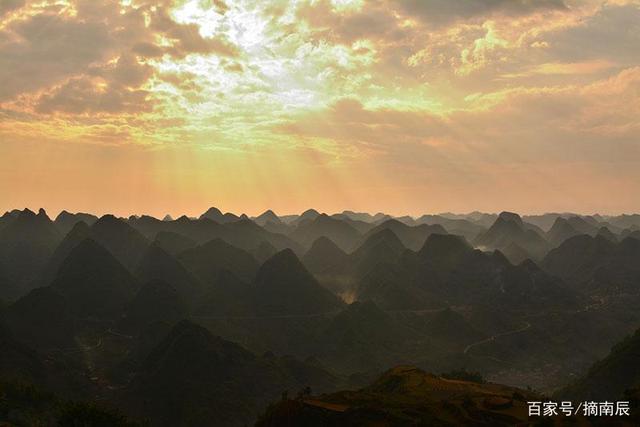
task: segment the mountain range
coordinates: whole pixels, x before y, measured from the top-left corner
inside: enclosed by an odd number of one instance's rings
[[[252,218],[211,208],[197,218],[115,217],[63,211],[54,221],[43,211],[8,211],[0,219],[0,384],[27,383],[58,397],[26,413],[56,419],[54,400],[89,398],[97,404],[95,416],[120,412],[132,420],[149,420],[154,425],[228,425],[279,422],[285,409],[293,419],[313,423],[318,415],[337,422],[375,421],[384,416],[416,422],[521,422],[522,396],[549,394],[579,398],[617,398],[633,394],[638,386],[635,369],[637,330],[640,326],[640,215],[611,216],[564,214],[521,216],[512,212],[426,215],[414,218],[346,211],[331,215],[311,209],[300,215],[277,215],[271,210]],[[430,372],[462,371],[476,372],[493,384],[459,384]],[[393,384],[426,383],[407,394]],[[468,398],[440,392],[440,388],[468,393]]]

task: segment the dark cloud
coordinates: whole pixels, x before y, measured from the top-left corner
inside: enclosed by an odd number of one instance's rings
[[[58,108],[62,111],[102,112],[129,111],[148,95],[140,88],[153,74],[152,67],[143,64],[145,58],[156,58],[165,55],[182,58],[192,53],[209,54],[232,57],[237,54],[236,49],[223,39],[201,37],[197,25],[176,23],[169,15],[170,1],[139,3],[134,7],[123,6],[111,0],[77,0],[72,2],[75,11],[72,15],[62,6],[47,6],[33,16],[8,22],[0,34],[0,102],[16,99],[19,95],[44,92],[39,98],[37,112],[51,112]],[[2,0],[0,11],[20,6],[19,2]],[[86,108],[81,107],[81,93],[97,97],[86,101]],[[155,43],[159,35],[171,44],[159,46]],[[218,0],[215,5],[219,9],[224,9],[224,3]]]
[[[71,79],[51,93],[40,97],[36,109],[37,113],[48,113],[61,112],[75,114],[102,113],[117,113],[130,112],[134,113],[152,110],[152,103],[148,100],[149,92],[139,89],[132,89],[116,84],[109,85],[104,88],[91,78],[85,77]]]
[[[165,49],[152,43],[148,42],[141,42],[136,44],[132,48],[132,52],[138,55],[148,58],[154,58],[161,57],[165,53]]]
[[[404,18],[412,18],[431,26],[438,26],[462,20],[468,20],[476,18],[484,18],[490,15],[499,14],[511,16],[525,15],[538,11],[568,9],[563,0],[388,0],[370,0],[359,10],[337,13],[329,0],[321,0],[311,4],[306,4],[299,8],[298,16],[333,38],[346,41],[351,41],[361,38],[383,39],[388,42],[398,41],[410,37],[410,32],[401,25]]]
[[[21,93],[28,92],[49,86],[70,75],[83,72],[92,63],[108,59],[107,55],[112,46],[107,25],[99,22],[73,21],[50,12],[45,12],[24,21],[19,21],[9,26],[7,33],[0,47],[0,82],[0,101],[9,99]]]
[[[542,10],[560,10],[568,8],[563,0],[394,0],[394,2],[401,10],[410,15],[432,24],[444,24],[459,20],[471,19],[497,13],[511,15],[523,15]]]
[[[593,59],[606,59],[616,63],[625,64],[637,64],[640,59],[640,32],[637,27],[640,22],[640,3],[622,5],[605,5],[600,8],[597,13],[585,20],[580,25],[565,29],[555,31],[547,35],[549,42],[548,54],[567,62],[575,62]]]
[[[343,14],[334,13],[332,4],[327,0],[323,0],[316,3],[303,5],[298,11],[298,16],[308,22],[314,27],[323,31],[328,37],[350,42],[362,38],[388,38],[390,34],[396,32],[395,37],[401,36],[403,32],[399,29],[391,8],[386,4],[375,1],[368,3],[362,10]]]
[[[108,72],[107,76],[111,82],[120,86],[131,87],[137,87],[143,84],[153,73],[152,67],[148,65],[139,63],[133,54],[125,54],[119,57],[115,67]]]
[[[148,100],[149,92],[140,88],[153,73],[153,69],[148,65],[139,63],[133,54],[122,54],[113,66],[90,69],[86,76],[71,79],[65,83],[39,98],[36,110],[41,113],[50,113],[57,111],[68,113],[109,113],[150,111],[153,103]]]

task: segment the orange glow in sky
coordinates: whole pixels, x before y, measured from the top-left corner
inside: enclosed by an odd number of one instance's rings
[[[278,0],[271,1],[227,0],[149,1],[139,0],[10,0],[0,3],[0,210],[43,207],[54,214],[62,209],[116,214],[195,215],[212,206],[238,213],[256,214],[270,208],[279,213],[296,213],[311,207],[330,213],[347,209],[398,214],[513,210],[525,213],[560,211],[616,213],[640,210],[640,1],[575,0],[479,0],[472,3],[460,0]]]

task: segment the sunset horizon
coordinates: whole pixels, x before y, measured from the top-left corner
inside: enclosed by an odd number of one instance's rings
[[[272,212],[280,218],[287,217],[296,218],[308,211],[313,211],[330,216],[338,216],[344,214],[353,214],[382,215],[393,218],[411,218],[415,220],[423,216],[447,217],[447,216],[464,218],[474,214],[481,214],[496,217],[502,213],[514,213],[524,217],[551,217],[556,216],[569,217],[573,216],[584,217],[600,216],[604,218],[620,218],[626,216],[634,216],[639,214],[632,212],[608,213],[596,212],[558,211],[549,211],[529,212],[506,208],[494,211],[475,210],[471,211],[421,211],[414,213],[374,210],[343,209],[331,210],[324,210],[312,206],[295,211],[278,211],[274,209],[267,208],[255,211],[240,211],[228,210],[223,207],[211,205],[200,210],[195,210],[187,212],[179,211],[154,212],[122,211],[113,210],[109,211],[94,211],[87,209],[78,209],[64,208],[60,210],[50,210],[43,207],[25,206],[18,206],[5,210],[5,214],[27,211],[37,214],[42,210],[51,220],[55,220],[60,214],[87,214],[98,217],[111,215],[119,218],[148,217],[165,220],[176,220],[182,217],[186,217],[190,219],[197,219],[201,217],[210,209],[218,209],[224,214],[230,214],[240,217],[244,215],[250,219],[254,219],[267,212]]]

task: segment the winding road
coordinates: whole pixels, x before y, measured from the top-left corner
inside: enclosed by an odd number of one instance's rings
[[[464,348],[463,354],[467,354],[474,347],[490,342],[495,341],[497,338],[522,332],[527,330],[531,328],[531,323],[527,321],[522,321],[527,324],[523,327],[515,330],[509,331],[502,333],[493,335],[483,340],[473,343]],[[592,311],[599,308],[605,304],[606,299],[601,297],[594,297],[598,301],[586,305],[582,308],[577,310],[565,312],[570,314],[574,314]],[[540,314],[526,316],[529,317],[534,317],[547,314],[545,313],[538,313]]]
[[[493,335],[483,340],[470,344],[464,349],[463,353],[466,354],[474,347],[490,342],[494,341],[498,338],[505,336],[512,335],[518,333],[523,332],[531,328],[531,323],[525,321],[526,325],[523,327],[518,329],[505,332],[498,334]]]
[[[52,348],[44,351],[51,353],[58,353],[68,355],[70,354],[83,353],[91,351],[97,349],[102,346],[103,342],[102,338],[99,338],[96,344],[90,346],[84,345],[80,345],[77,347],[68,348],[64,349],[58,348]]]

